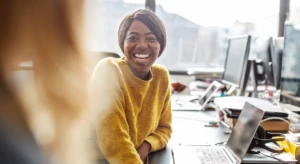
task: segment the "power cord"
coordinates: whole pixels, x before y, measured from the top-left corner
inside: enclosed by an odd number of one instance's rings
[[[260,121],[260,124],[266,121],[271,120],[280,120],[284,121],[288,124],[289,124],[291,123],[287,121],[287,120],[280,117],[269,117]]]
[[[215,143],[215,145],[223,145],[227,143],[227,141],[225,141],[221,142]]]

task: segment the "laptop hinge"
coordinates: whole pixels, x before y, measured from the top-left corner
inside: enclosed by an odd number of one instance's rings
[[[232,162],[234,163],[235,162],[240,164],[242,161],[240,160],[239,159],[230,148],[227,147],[229,146],[225,146],[225,151],[227,155],[227,157],[228,155],[230,159],[235,161]]]

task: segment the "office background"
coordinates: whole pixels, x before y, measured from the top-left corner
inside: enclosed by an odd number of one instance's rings
[[[223,67],[226,56],[227,42],[228,36],[243,34],[249,34],[253,36],[250,57],[256,58],[256,51],[255,42],[259,37],[268,36],[283,36],[283,33],[279,34],[279,28],[283,22],[280,22],[280,14],[286,16],[288,11],[290,11],[288,15],[289,19],[296,22],[300,22],[300,2],[297,0],[246,0],[242,1],[234,0],[226,0],[224,1],[216,0],[211,1],[199,0],[102,0],[86,0],[86,6],[87,12],[86,16],[88,25],[88,45],[90,50],[97,51],[113,51],[122,54],[117,41],[117,33],[119,24],[124,15],[141,8],[152,8],[156,13],[164,21],[167,31],[167,46],[165,51],[157,63],[162,64],[170,70],[177,71],[185,71],[189,68],[208,68]]]

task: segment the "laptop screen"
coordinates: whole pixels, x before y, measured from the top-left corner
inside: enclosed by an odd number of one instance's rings
[[[246,154],[249,147],[258,127],[262,118],[263,118],[264,112],[264,111],[247,102],[246,102],[240,115],[228,140],[226,147],[229,148],[236,158],[241,162],[243,158]]]
[[[204,93],[204,94],[199,100],[200,105],[202,105],[202,106],[206,103],[208,102],[205,102],[209,100],[208,99],[216,92],[218,88],[214,85],[212,85],[206,90],[208,91]]]

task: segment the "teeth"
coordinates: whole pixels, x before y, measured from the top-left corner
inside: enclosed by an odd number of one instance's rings
[[[151,55],[147,54],[135,54],[135,57],[140,58],[147,58]]]

